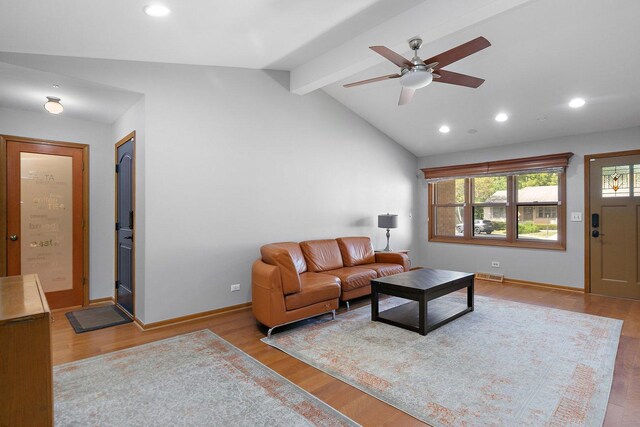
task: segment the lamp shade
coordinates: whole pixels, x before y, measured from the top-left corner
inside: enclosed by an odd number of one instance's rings
[[[397,225],[398,215],[394,214],[380,214],[382,215],[378,215],[378,228],[382,228],[386,229],[397,228]]]

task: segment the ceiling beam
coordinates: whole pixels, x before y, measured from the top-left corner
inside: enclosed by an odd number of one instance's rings
[[[425,45],[454,33],[468,28],[478,23],[535,0],[428,0],[357,36],[337,47],[293,69],[290,75],[290,92],[303,95],[343,79],[385,61],[385,59],[368,49],[369,45],[384,45],[401,54],[409,52],[407,40],[418,35],[425,40]]]

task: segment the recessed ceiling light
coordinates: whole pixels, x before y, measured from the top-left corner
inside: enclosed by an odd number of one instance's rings
[[[499,122],[505,122],[507,119],[508,121],[508,115],[505,113],[500,113],[495,116],[495,120]]]
[[[448,126],[444,125],[443,125],[439,128],[439,132],[445,134],[450,132],[450,128]]]
[[[52,114],[58,114],[62,113],[64,109],[61,103],[60,102],[60,98],[49,96],[47,96],[47,101],[44,105],[45,110]]]
[[[569,106],[572,108],[579,108],[585,105],[586,103],[586,101],[582,98],[574,98],[569,102]]]
[[[148,15],[148,16],[157,17],[162,17],[168,15],[172,11],[165,6],[158,4],[154,4],[152,5],[148,5],[144,7],[144,13]]]

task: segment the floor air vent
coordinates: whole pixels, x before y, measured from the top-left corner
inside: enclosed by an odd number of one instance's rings
[[[504,276],[502,275],[486,273],[485,273],[480,272],[475,274],[475,278],[482,280],[498,282],[502,283],[504,280]]]

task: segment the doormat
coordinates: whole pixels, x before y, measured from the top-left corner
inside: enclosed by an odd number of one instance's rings
[[[121,309],[114,305],[107,305],[105,306],[95,307],[69,312],[65,314],[76,333],[81,333],[105,328],[118,325],[132,322],[132,319],[124,313]]]

